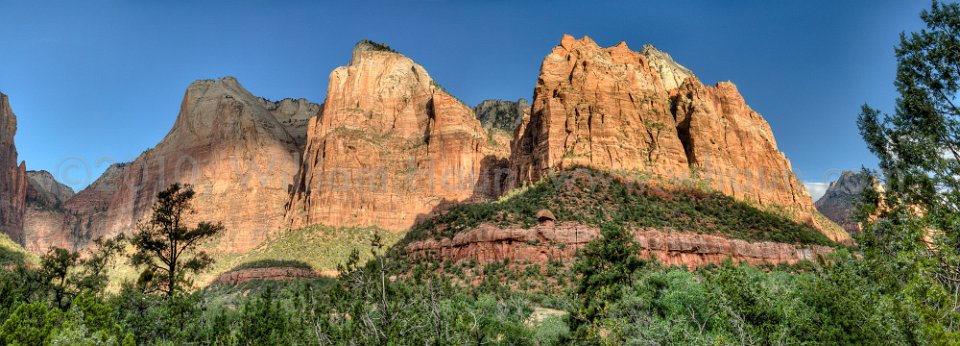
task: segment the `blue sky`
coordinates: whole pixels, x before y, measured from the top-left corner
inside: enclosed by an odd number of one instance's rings
[[[88,185],[111,163],[127,161],[159,142],[174,123],[185,88],[194,80],[234,75],[251,93],[272,99],[305,97],[319,104],[324,99],[329,71],[348,62],[353,44],[363,38],[384,42],[423,65],[444,88],[471,105],[486,99],[531,99],[541,60],[566,32],[578,37],[587,35],[606,47],[624,41],[637,50],[647,42],[655,45],[695,72],[704,83],[731,80],[737,85],[749,104],[770,122],[781,150],[787,154],[801,180],[812,183],[831,181],[843,169],[875,166],[875,159],[865,148],[854,123],[860,105],[866,102],[889,111],[896,96],[892,83],[896,69],[893,48],[900,32],[920,29],[919,11],[930,4],[925,1],[692,1],[674,2],[618,1],[396,1],[392,2],[254,1],[87,1],[65,2],[0,0],[0,91],[9,95],[19,122],[16,144],[29,169],[47,169],[76,189]]]

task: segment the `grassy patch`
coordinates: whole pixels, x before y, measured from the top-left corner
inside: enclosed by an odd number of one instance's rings
[[[393,245],[401,238],[403,234],[386,232],[375,227],[358,228],[354,227],[338,228],[320,225],[314,225],[282,233],[278,238],[270,240],[245,254],[235,255],[221,255],[210,272],[217,274],[239,269],[271,267],[290,267],[311,268],[319,272],[336,270],[337,265],[346,261],[351,252],[355,249],[359,250],[362,262],[370,259],[369,242],[374,233],[380,233],[387,246]]]
[[[631,227],[650,227],[659,229],[722,235],[752,241],[770,241],[799,244],[837,245],[810,225],[798,223],[781,214],[760,209],[750,204],[716,192],[705,191],[697,187],[669,186],[654,182],[646,182],[587,168],[573,168],[546,177],[531,186],[510,194],[495,202],[460,205],[413,227],[403,243],[430,237],[448,237],[483,223],[491,223],[503,226],[533,226],[536,222],[535,213],[540,209],[549,209],[559,221],[575,221],[595,226],[609,221],[618,222]]]
[[[0,267],[11,266],[19,264],[38,264],[39,260],[37,256],[27,251],[17,243],[10,239],[8,235],[0,233]]]

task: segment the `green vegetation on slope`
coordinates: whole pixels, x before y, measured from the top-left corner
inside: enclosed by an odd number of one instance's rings
[[[380,233],[387,245],[393,245],[401,238],[403,234],[387,232],[375,227],[358,228],[354,227],[344,227],[338,228],[321,225],[314,225],[282,233],[275,239],[271,239],[245,254],[221,256],[211,272],[217,274],[240,269],[244,269],[283,266],[288,267],[309,267],[320,272],[330,272],[336,270],[338,264],[345,262],[353,250],[363,250],[369,248],[369,240],[374,233]],[[360,256],[363,262],[372,258],[368,251],[360,251]]]
[[[752,241],[770,241],[799,244],[837,245],[812,226],[795,222],[784,215],[761,209],[717,192],[711,192],[695,186],[666,187],[662,184],[581,167],[562,171],[544,178],[535,184],[516,191],[495,202],[460,205],[414,227],[405,241],[407,242],[428,237],[448,237],[486,222],[505,226],[509,225],[532,226],[536,223],[536,212],[540,209],[549,209],[559,221],[575,221],[599,227],[603,223],[613,221],[628,227],[650,227],[659,229],[716,234]]]
[[[37,256],[27,251],[22,247],[11,239],[5,233],[0,233],[0,267],[11,266],[19,264],[38,264],[39,260]]]

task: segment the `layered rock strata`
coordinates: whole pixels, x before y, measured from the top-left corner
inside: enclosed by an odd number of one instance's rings
[[[225,285],[237,285],[248,282],[255,281],[275,281],[294,280],[311,279],[319,276],[313,269],[290,267],[270,267],[268,268],[260,268],[244,269],[233,271],[220,275],[214,280],[214,284]]]
[[[252,95],[233,78],[197,81],[187,89],[176,121],[172,129],[157,146],[144,152],[132,162],[113,165],[94,183],[63,203],[63,219],[59,228],[53,218],[45,218],[32,227],[34,243],[27,246],[39,252],[52,245],[78,249],[89,244],[91,240],[134,231],[138,222],[150,213],[157,192],[174,183],[191,184],[197,193],[192,205],[195,213],[191,215],[191,222],[202,220],[224,223],[225,231],[214,247],[221,252],[241,252],[251,249],[280,230],[293,177],[297,171],[303,143],[298,138],[303,131],[302,120],[320,107],[303,100],[287,100],[271,103]]]
[[[394,231],[406,230],[416,222],[453,203],[494,198],[502,193],[509,147],[491,142],[471,109],[442,89],[419,64],[381,44],[363,41],[355,47],[349,64],[336,69],[330,74],[327,98],[320,117],[311,119],[306,150],[289,207],[288,224],[293,228],[319,223],[334,226],[377,226]]]
[[[729,81],[706,87],[686,68],[678,64],[667,54],[647,45],[641,52],[632,51],[625,43],[603,49],[587,37],[578,40],[565,35],[560,43],[543,61],[533,100],[531,116],[518,126],[517,137],[512,146],[510,187],[534,183],[543,175],[564,167],[583,165],[601,169],[645,172],[668,180],[703,180],[709,186],[728,195],[786,211],[800,221],[816,225],[812,215],[813,203],[807,191],[795,176],[788,160],[778,149],[769,124],[748,106],[734,85]]]
[[[428,256],[447,261],[465,261],[472,260],[482,263],[499,262],[508,259],[514,263],[546,264],[550,261],[569,261],[575,259],[576,251],[598,237],[600,233],[598,228],[571,222],[552,223],[546,222],[529,229],[515,228],[501,228],[485,223],[473,229],[461,232],[450,238],[420,240],[407,245],[404,250],[411,255]],[[816,260],[832,251],[830,247],[814,245],[798,245],[770,242],[751,242],[714,235],[678,232],[667,232],[650,229],[633,230],[634,238],[640,248],[640,258],[653,259],[667,265],[685,266],[693,268],[709,264],[720,264],[728,258],[736,263],[761,264],[792,264],[804,260]]]

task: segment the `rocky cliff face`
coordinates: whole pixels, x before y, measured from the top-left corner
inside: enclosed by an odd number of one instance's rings
[[[547,222],[528,229],[518,228],[501,228],[485,223],[473,229],[458,233],[453,238],[429,239],[411,243],[405,247],[406,253],[414,255],[429,255],[435,258],[448,261],[474,260],[480,263],[501,262],[508,258],[512,263],[545,265],[552,261],[572,261],[576,255],[576,251],[600,235],[599,229],[581,224],[567,222],[555,224]],[[751,242],[712,235],[677,232],[665,232],[653,229],[640,229],[632,231],[640,250],[639,256],[647,259],[656,258],[660,263],[694,268],[708,264],[719,264],[728,259],[753,265],[766,264],[795,263],[802,260],[813,260],[832,251],[831,247],[812,245],[797,245],[769,242]]]
[[[176,182],[192,185],[197,193],[193,203],[197,219],[223,222],[227,229],[216,248],[225,252],[242,252],[252,248],[280,229],[291,183],[298,168],[298,161],[302,148],[297,138],[300,119],[320,107],[303,100],[271,103],[250,94],[233,78],[194,82],[186,91],[178,117],[172,129],[157,146],[144,152],[131,163],[113,165],[93,184],[65,202],[61,227],[57,228],[55,219],[40,218],[32,232],[36,243],[31,247],[39,252],[50,246],[82,247],[98,237],[132,232],[138,222],[150,213],[157,192]]]
[[[23,244],[23,227],[27,186],[26,168],[24,163],[18,161],[18,154],[14,142],[17,126],[16,117],[11,109],[7,95],[0,93],[0,232],[6,233],[14,241]]]
[[[825,193],[815,204],[816,208],[825,216],[844,228],[849,234],[857,234],[861,232],[860,224],[851,218],[857,207],[857,200],[863,190],[872,185],[876,184],[872,178],[864,174],[847,171],[844,171],[836,181],[831,182]]]
[[[578,40],[565,35],[560,44],[544,59],[536,87],[530,118],[519,125],[511,160],[512,184],[522,185],[537,181],[543,174],[576,164],[605,169],[648,172],[667,179],[703,178],[710,187],[732,196],[788,210],[801,221],[812,223],[813,203],[806,190],[794,175],[788,160],[778,149],[767,121],[749,107],[732,83],[726,82],[711,86],[703,86],[690,71],[677,63],[667,54],[647,45],[640,53],[630,50],[625,43],[603,49],[587,37]]]
[[[494,130],[502,131],[513,135],[525,116],[529,117],[530,109],[530,105],[526,99],[519,99],[517,102],[501,100],[484,100],[474,108],[475,114],[485,131],[490,132]]]
[[[507,146],[493,146],[471,109],[439,87],[431,78],[425,69],[408,58],[380,44],[362,40],[355,48],[349,65],[337,68],[330,74],[327,98],[321,116],[310,121],[306,151],[289,208],[288,221],[293,228],[318,223],[334,226],[362,226],[377,225],[390,230],[404,230],[448,203],[495,197],[503,190],[498,186],[497,170],[506,166]]]
[[[26,171],[28,179],[27,198],[28,205],[36,206],[44,208],[55,209],[59,208],[66,201],[75,195],[75,191],[71,188],[57,181],[51,173],[47,171],[42,170],[38,171]]]

